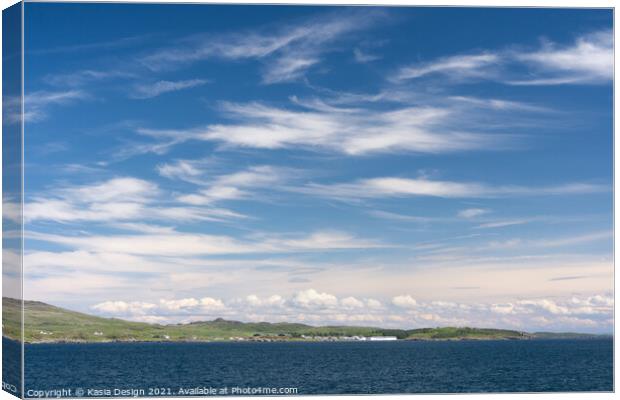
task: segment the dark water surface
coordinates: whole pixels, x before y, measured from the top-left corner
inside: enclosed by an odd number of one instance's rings
[[[612,339],[590,340],[472,341],[448,342],[364,342],[342,343],[121,343],[95,344],[50,344],[26,345],[26,396],[29,390],[82,389],[88,394],[88,389],[146,389],[141,395],[149,395],[148,388],[163,388],[166,395],[179,395],[179,388],[211,387],[216,389],[242,387],[297,388],[299,394],[345,394],[495,392],[590,391],[613,391],[613,343]]]

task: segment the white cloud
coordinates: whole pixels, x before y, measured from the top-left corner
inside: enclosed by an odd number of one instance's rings
[[[2,213],[3,213],[2,217],[6,220],[19,223],[21,224],[22,218],[22,207],[21,203],[14,198],[5,194],[2,199]]]
[[[200,299],[200,305],[203,309],[210,310],[216,310],[220,309],[224,307],[224,305],[221,300],[208,297],[204,297]]]
[[[463,218],[469,219],[478,217],[479,216],[489,213],[489,210],[485,209],[477,208],[468,208],[470,209],[465,209],[458,212],[458,217]]]
[[[572,297],[569,302],[574,305],[580,306],[593,307],[613,307],[614,303],[614,299],[612,296],[602,295],[595,295],[584,298]]]
[[[449,99],[453,101],[476,106],[482,109],[488,109],[502,111],[508,111],[513,112],[517,111],[534,112],[540,113],[541,112],[553,112],[553,109],[539,105],[522,102],[493,98],[487,98],[489,99],[467,96],[450,96]]]
[[[373,299],[367,299],[366,302],[366,306],[371,309],[377,309],[382,308],[382,304],[379,300]]]
[[[500,314],[512,314],[514,310],[514,306],[511,304],[492,304],[490,308],[492,312]]]
[[[22,115],[22,101],[21,97],[6,97],[3,106],[3,123],[10,124],[19,122],[23,119],[26,122],[32,123],[44,120],[49,116],[49,109],[56,106],[69,105],[81,100],[88,98],[88,94],[81,90],[47,91],[41,90],[27,93],[24,98],[24,107]]]
[[[301,54],[293,54],[288,56],[282,57],[276,60],[264,74],[263,79],[264,83],[269,84],[292,81],[300,77],[312,66],[319,63],[320,59]]]
[[[139,129],[138,133],[155,138],[165,143],[179,143],[190,140],[198,140],[219,142],[226,146],[266,149],[297,148],[309,150],[324,150],[353,155],[392,152],[442,153],[473,150],[501,148],[513,139],[508,135],[493,135],[465,130],[465,126],[473,114],[468,114],[469,119],[462,118],[463,110],[437,106],[418,106],[404,107],[386,111],[368,108],[351,109],[324,105],[318,109],[315,104],[306,103],[302,106],[313,108],[302,110],[278,108],[258,103],[242,104],[225,103],[221,106],[225,115],[238,122],[230,124],[219,124],[188,130],[165,130]]]
[[[546,298],[538,298],[521,300],[514,302],[502,304],[495,304],[491,307],[493,312],[504,314],[538,316],[542,316],[548,322],[553,320],[552,318],[563,320],[556,317],[561,315],[580,316],[587,316],[590,318],[600,315],[609,315],[613,309],[614,301],[612,296],[596,295],[583,298],[573,297],[569,299],[563,299],[557,300]],[[573,322],[578,322],[578,319],[573,318],[567,320]]]
[[[382,57],[380,56],[368,53],[359,48],[355,48],[353,51],[355,61],[359,63],[367,63],[381,59]]]
[[[539,51],[517,53],[514,58],[528,65],[537,73],[536,77],[526,79],[509,81],[508,83],[516,85],[545,85],[568,84],[593,84],[610,82],[613,77],[613,33],[607,30],[592,33],[578,37],[573,45],[567,46],[561,46],[547,41]]]
[[[263,82],[267,84],[292,81],[301,78],[311,67],[320,63],[323,54],[334,50],[331,45],[350,33],[366,28],[375,17],[370,12],[340,13],[302,21],[294,25],[284,25],[274,33],[268,33],[262,29],[219,36],[205,35],[186,39],[184,43],[173,48],[162,49],[147,55],[141,59],[142,64],[153,70],[172,68],[208,59],[241,60],[260,60],[263,64]]]
[[[64,87],[76,87],[83,86],[89,83],[115,79],[123,79],[134,78],[135,74],[125,71],[108,69],[104,71],[100,70],[86,69],[67,73],[47,75],[44,79],[47,83],[55,86]]]
[[[338,301],[337,297],[331,294],[318,292],[314,289],[308,289],[303,291],[297,292],[291,301],[296,305],[305,308],[319,308],[334,307],[338,305]]]
[[[460,55],[445,57],[429,63],[416,64],[403,67],[396,73],[392,80],[397,81],[409,80],[423,77],[432,74],[440,74],[445,75],[450,79],[460,80],[466,78],[488,78],[491,73],[490,69],[498,64],[502,61],[499,55],[491,53],[481,53],[477,54]]]
[[[477,226],[475,227],[478,229],[485,229],[498,228],[517,225],[522,225],[528,223],[532,221],[531,219],[513,219],[515,220],[510,220],[496,221],[484,223]]]
[[[238,239],[230,236],[174,232],[167,234],[157,234],[153,233],[138,235],[94,235],[66,236],[37,233],[29,233],[28,238],[59,244],[81,250],[98,252],[156,256],[188,256],[218,254],[280,253],[306,251],[369,248],[379,248],[388,246],[378,242],[366,239],[361,239],[342,232],[316,232],[295,238],[269,235],[262,235],[256,238]]]
[[[158,173],[162,176],[171,179],[179,179],[194,183],[200,183],[199,176],[203,174],[203,171],[197,166],[195,161],[187,160],[178,160],[173,163],[166,163],[158,165],[157,168]]]
[[[202,79],[191,79],[193,80],[171,81],[162,80],[149,84],[139,84],[134,86],[130,97],[138,99],[146,99],[156,97],[162,94],[200,86],[207,84],[209,81]]]
[[[347,297],[340,300],[340,304],[344,307],[349,308],[360,308],[364,307],[364,303],[354,297],[350,296],[351,297]]]
[[[513,50],[513,49],[447,56],[434,60],[401,67],[390,80],[399,82],[437,75],[447,78],[448,81],[469,82],[473,79],[493,80],[512,85],[550,85],[573,84],[599,84],[611,82],[613,75],[613,34],[609,29],[578,36],[573,44],[563,45],[547,41],[537,50]],[[520,71],[524,66],[527,70],[527,76]],[[502,103],[488,104],[502,108]]]
[[[417,307],[418,303],[411,295],[400,295],[393,298],[392,302],[395,306],[403,308],[413,308]]]
[[[162,316],[158,316],[150,315],[145,316],[133,315],[131,318],[132,321],[153,324],[159,324],[164,325],[170,322],[170,318]]]
[[[140,179],[128,177],[111,178],[106,181],[86,185],[62,187],[52,190],[47,196],[35,197],[26,201],[24,215],[27,221],[43,220],[61,222],[88,221],[95,221],[111,223],[122,221],[142,221],[146,219],[187,221],[192,220],[202,220],[221,221],[233,218],[243,218],[244,216],[229,210],[212,207],[192,207],[177,205],[171,205],[165,194],[153,183]]]
[[[569,313],[568,308],[559,305],[555,302],[551,300],[547,299],[538,299],[536,300],[522,300],[517,303],[519,305],[528,307],[530,306],[539,308],[552,314],[565,314]]]
[[[159,323],[168,320],[161,315],[168,315],[176,313],[203,312],[216,312],[224,310],[225,306],[221,300],[208,297],[198,299],[194,298],[172,299],[160,299],[159,303],[115,301],[108,301],[97,304],[91,307],[94,310],[107,315],[119,315],[128,316],[135,320]]]
[[[249,295],[242,299],[241,299],[240,303],[248,305],[252,307],[271,307],[269,308],[277,307],[281,307],[285,305],[285,300],[282,296],[278,295],[273,295],[266,297],[262,298],[256,295]]]
[[[146,233],[165,234],[173,233],[175,228],[168,226],[164,226],[151,224],[147,224],[136,222],[118,222],[120,223],[111,224],[113,227],[129,231],[136,232]]]
[[[33,108],[35,109],[54,104],[63,104],[84,98],[87,96],[85,92],[78,90],[70,90],[66,91],[57,91],[53,92],[45,91],[38,91],[27,93],[25,97],[25,104],[26,112],[30,112]]]
[[[48,46],[32,49],[28,49],[26,53],[33,55],[40,55],[70,53],[91,51],[100,50],[106,50],[130,47],[144,43],[148,39],[153,35],[145,34],[147,35],[138,35],[119,38],[106,41],[93,42],[81,44],[56,46],[52,47]]]
[[[200,308],[204,311],[222,310],[225,306],[221,300],[208,297],[204,297],[199,299],[193,298],[188,298],[172,300],[161,299],[159,305],[160,309],[173,312],[182,311],[195,311],[196,308]]]
[[[180,202],[195,205],[208,205],[219,201],[249,199],[256,200],[257,196],[253,189],[265,188],[271,190],[276,189],[293,177],[290,169],[268,166],[254,166],[250,167],[245,170],[219,176],[211,180],[198,182],[207,187],[199,192],[180,196],[178,199]],[[183,175],[189,175],[187,171],[183,171]],[[196,179],[192,177],[195,183]]]
[[[293,249],[301,250],[324,249],[342,249],[363,248],[367,249],[374,248],[392,247],[390,245],[373,240],[364,239],[358,238],[346,232],[334,231],[319,231],[304,236],[300,238],[292,238],[294,239],[284,238],[268,239],[266,243],[272,243],[275,247],[284,246]]]
[[[91,306],[95,310],[107,314],[123,315],[127,314],[132,315],[143,315],[147,313],[151,312],[158,306],[152,303],[140,302],[109,301],[108,301]]]
[[[330,184],[309,184],[304,187],[291,189],[298,192],[337,199],[354,199],[398,197],[426,196],[450,198],[488,198],[518,196],[538,196],[584,194],[611,191],[610,187],[605,185],[582,183],[574,183],[543,187],[507,186],[496,186],[475,182],[464,182],[444,181],[425,179],[414,179],[394,177],[382,177],[380,178],[364,179],[348,183]]]
[[[545,247],[545,248],[552,247],[559,247],[575,245],[608,239],[613,239],[613,231],[598,231],[597,232],[593,232],[576,235],[568,236],[552,239],[542,239],[530,242],[532,246]]]
[[[417,223],[423,224],[436,223],[451,223],[455,221],[454,218],[446,217],[428,217],[424,216],[408,215],[390,212],[379,210],[372,210],[367,213],[378,218],[380,218],[397,221]]]
[[[177,311],[181,309],[188,308],[192,308],[200,305],[200,301],[194,298],[184,298],[186,299],[170,300],[166,300],[164,299],[160,300],[160,307],[165,310],[172,311]]]
[[[159,190],[157,186],[150,182],[140,179],[128,177],[122,177],[118,178],[114,178],[104,182],[81,186],[58,189],[60,197],[80,199],[83,202],[106,202],[120,199],[124,202],[137,202],[141,203],[150,201],[148,200],[157,195]]]
[[[103,273],[108,272],[114,272],[120,274],[127,271],[137,272],[150,272],[155,273],[168,270],[170,267],[169,263],[150,260],[130,254],[109,252],[104,253],[100,252],[91,252],[83,250],[75,250],[71,251],[29,251],[24,256],[25,273],[34,274],[40,274],[49,273],[50,268],[59,273],[65,273],[69,276],[72,272],[79,271],[85,271]]]
[[[611,330],[614,301],[612,295],[604,294],[552,298],[533,297],[496,302],[460,302],[437,300],[418,301],[407,295],[393,297],[391,305],[384,309],[377,299],[374,307],[352,296],[342,298],[312,289],[308,289],[285,297],[278,295],[265,296],[249,295],[244,298],[225,301],[210,297],[173,298],[150,302],[107,301],[94,305],[91,309],[104,315],[115,315],[134,320],[156,323],[187,322],[221,317],[246,321],[299,322],[317,325],[340,324],[408,328],[447,326],[493,327],[523,330],[528,325],[531,331],[539,329],[607,331]]]

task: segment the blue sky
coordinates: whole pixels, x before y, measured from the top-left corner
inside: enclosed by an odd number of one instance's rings
[[[506,9],[77,4],[26,4],[26,163],[26,297],[93,313],[154,322],[188,321],[222,316],[236,319],[399,326],[476,325],[538,330],[610,331],[612,326],[612,14],[610,10]]]

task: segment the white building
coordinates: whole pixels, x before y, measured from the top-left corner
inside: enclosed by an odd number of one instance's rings
[[[374,336],[369,338],[370,341],[393,341],[397,340],[397,337],[393,336]]]

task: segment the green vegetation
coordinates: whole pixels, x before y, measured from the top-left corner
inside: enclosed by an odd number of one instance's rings
[[[24,339],[28,342],[67,341],[99,341],[119,339],[127,339],[131,337],[142,337],[152,331],[157,331],[159,327],[144,323],[130,322],[118,319],[109,319],[96,317],[64,309],[35,301],[25,301],[24,306],[24,322],[25,328]],[[20,324],[20,313],[21,302],[13,299],[3,298],[3,335],[10,338],[19,338]],[[104,334],[98,337],[95,332]]]
[[[330,326],[318,327],[294,323],[246,323],[221,319],[186,324],[164,325],[133,322],[112,318],[101,318],[60,308],[36,301],[25,301],[24,305],[25,315],[25,325],[24,340],[29,343],[60,342],[156,341],[217,341],[240,340],[278,341],[321,340],[340,340],[346,337],[361,336],[394,336],[399,339],[420,340],[483,340],[548,338],[591,338],[595,335],[585,335],[566,333],[536,333],[532,334],[510,330],[450,327],[417,329],[409,330],[346,326]],[[18,300],[3,298],[3,336],[19,340],[21,304]]]
[[[532,335],[524,332],[509,330],[461,327],[460,327],[443,327],[439,328],[429,328],[410,330],[407,338],[412,339],[426,340],[433,339],[438,340],[465,339],[469,339],[473,340],[480,339],[527,339],[532,337]]]
[[[613,337],[613,335],[597,334],[580,333],[568,332],[536,332],[532,334],[538,339],[589,339],[605,337]]]

